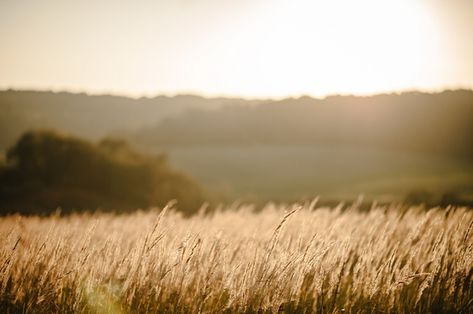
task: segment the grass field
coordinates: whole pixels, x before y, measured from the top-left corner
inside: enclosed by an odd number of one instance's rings
[[[74,215],[65,217],[29,217],[11,216],[0,218],[0,313],[107,313],[150,312],[173,313],[294,313],[421,313],[442,312],[471,313],[473,309],[473,211],[465,208],[430,209],[374,206],[369,212],[361,212],[356,207],[316,208],[314,202],[284,207],[268,206],[262,211],[255,213],[247,206],[237,206],[208,215],[196,215],[186,220],[173,210],[141,212],[125,215],[116,215],[103,213]]]

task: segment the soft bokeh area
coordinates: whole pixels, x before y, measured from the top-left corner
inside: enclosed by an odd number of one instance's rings
[[[5,153],[0,172],[0,207],[4,211],[38,212],[38,208],[50,212],[61,206],[62,210],[87,209],[120,210],[160,206],[175,198],[184,212],[193,212],[206,201],[213,207],[238,200],[262,205],[268,201],[289,202],[309,199],[319,195],[322,203],[331,204],[355,200],[362,194],[366,202],[403,202],[430,206],[464,205],[473,204],[473,104],[473,92],[469,90],[454,90],[435,94],[415,92],[369,96],[334,96],[321,99],[306,97],[284,99],[280,101],[221,98],[203,98],[199,96],[158,97],[137,99],[113,96],[89,96],[81,94],[16,91],[0,91],[1,124],[0,147]],[[175,171],[186,180],[169,180]],[[192,182],[193,188],[180,188],[187,181]],[[162,165],[152,160],[167,160]]]

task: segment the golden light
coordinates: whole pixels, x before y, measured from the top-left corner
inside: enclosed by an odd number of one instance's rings
[[[2,17],[0,33],[6,40],[0,52],[0,87],[36,88],[94,92],[108,92],[141,96],[161,93],[172,94],[190,92],[209,96],[226,95],[244,97],[284,97],[305,94],[320,96],[337,93],[367,94],[408,89],[432,90],[458,86],[473,87],[473,62],[469,59],[468,33],[464,31],[456,37],[452,30],[464,29],[471,19],[468,14],[462,15],[457,24],[453,22],[464,6],[447,5],[437,0],[336,0],[326,1],[304,0],[237,0],[229,2],[211,0],[163,2],[146,1],[137,6],[130,0],[113,6],[52,0],[46,4],[34,2],[27,6],[13,2]]]
[[[345,1],[272,1],[253,7],[226,28],[215,30],[199,53],[210,57],[201,64],[206,67],[214,61],[221,69],[210,74],[208,79],[214,81],[212,86],[201,86],[205,90],[213,94],[225,89],[232,94],[255,95],[274,95],[279,96],[309,93],[319,95],[342,92],[360,94],[407,88],[429,81],[431,62],[443,58],[435,23],[418,1]],[[212,47],[209,53],[205,51],[207,47]],[[205,73],[205,68],[198,69]]]

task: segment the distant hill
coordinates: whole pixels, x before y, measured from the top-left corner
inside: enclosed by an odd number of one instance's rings
[[[206,190],[215,196],[228,200],[293,200],[318,195],[335,200],[353,198],[363,192],[368,199],[398,201],[409,195],[410,200],[429,195],[432,204],[455,195],[457,205],[473,201],[473,90],[457,90],[438,93],[413,92],[362,97],[348,96],[335,96],[319,99],[307,97],[283,99],[279,101],[208,98],[190,95],[136,99],[113,96],[90,96],[83,94],[20,91],[0,91],[0,151],[12,146],[24,131],[41,128],[54,128],[95,141],[110,134],[124,138],[143,151],[159,152],[166,151],[172,164],[198,180]]]
[[[181,115],[164,119],[152,127],[147,127],[134,134],[133,141],[149,147],[184,146],[285,145],[333,145],[383,148],[399,150],[427,152],[473,159],[473,90],[456,90],[434,94],[415,92],[369,96],[371,97],[337,96],[321,99],[306,97],[270,102],[254,106],[226,106],[214,111],[195,109],[187,111]]]
[[[412,150],[473,157],[473,90],[446,91],[439,93],[410,92],[398,94],[388,94],[365,97],[347,96],[335,96],[319,99],[305,97],[271,101],[222,98],[206,98],[190,95],[183,95],[172,97],[163,96],[136,99],[110,95],[94,96],[83,94],[7,90],[0,92],[0,149],[6,149],[24,132],[31,129],[49,128],[61,130],[91,139],[96,139],[112,134],[123,136],[145,147],[192,146],[310,144],[351,145]]]
[[[144,98],[136,99],[109,95],[95,96],[62,92],[23,91],[8,90],[0,92],[0,150],[5,149],[14,143],[23,132],[33,129],[49,128],[63,130],[73,134],[91,139],[97,139],[112,133],[119,133],[124,130],[128,131],[155,124],[165,118],[178,115],[191,108],[197,108],[211,110],[230,104],[238,105],[255,103],[257,101],[245,101],[240,99],[222,98],[216,98],[208,99],[203,97],[191,95],[181,95],[173,97],[159,96],[152,98]]]

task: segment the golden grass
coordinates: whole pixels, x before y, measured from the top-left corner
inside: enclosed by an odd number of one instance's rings
[[[364,213],[355,208],[315,208],[313,203],[286,207],[268,206],[261,212],[255,214],[249,207],[241,206],[206,216],[198,215],[187,219],[172,210],[164,211],[137,212],[130,215],[90,214],[43,218],[12,216],[0,218],[0,313],[117,313],[140,312],[189,313],[318,312],[322,313],[359,312],[423,313],[434,312],[471,312],[473,308],[473,211],[465,208],[433,209],[426,211],[420,208],[376,207]]]

